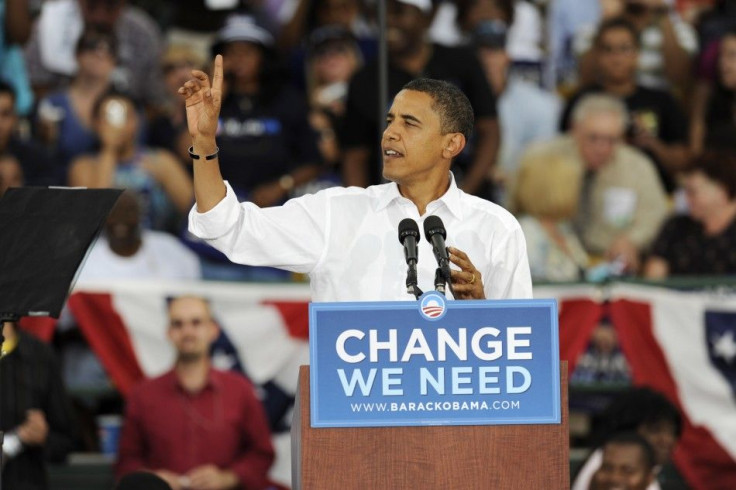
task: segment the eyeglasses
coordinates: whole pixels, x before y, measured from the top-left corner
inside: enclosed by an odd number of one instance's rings
[[[181,328],[186,325],[189,324],[196,327],[200,326],[207,322],[207,319],[203,318],[192,318],[188,319],[172,319],[169,324],[171,328]]]
[[[622,139],[622,137],[617,135],[610,135],[594,133],[588,133],[584,135],[584,139],[591,144],[603,144],[613,146],[620,142]]]

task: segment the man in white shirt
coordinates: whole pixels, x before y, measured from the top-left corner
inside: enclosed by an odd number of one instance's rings
[[[117,201],[104,226],[103,233],[91,248],[77,280],[80,285],[90,281],[122,280],[201,280],[201,267],[197,255],[169,233],[142,229],[141,205],[139,199],[133,191],[127,189]]]
[[[222,94],[222,56],[217,56],[212,84],[205,73],[196,71],[180,90],[186,101],[189,130],[193,140],[192,147],[196,204],[190,213],[190,231],[219,249],[235,262],[253,265],[266,265],[309,274],[313,301],[410,300],[414,297],[406,291],[403,250],[397,239],[397,226],[403,218],[412,218],[421,224],[428,215],[441,217],[447,231],[450,262],[455,265],[450,278],[456,299],[511,298],[531,298],[531,282],[524,238],[518,223],[512,215],[497,205],[458,190],[450,170],[451,161],[463,150],[473,126],[473,113],[469,101],[460,91],[449,83],[424,79],[412,81],[396,96],[387,116],[387,125],[382,138],[383,176],[392,183],[362,188],[333,188],[289,201],[283,206],[261,209],[251,203],[238,203],[229,185],[224,182],[219,169],[215,136]],[[437,265],[427,240],[419,240],[418,287],[431,290]]]

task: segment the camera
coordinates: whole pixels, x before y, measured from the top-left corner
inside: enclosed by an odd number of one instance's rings
[[[113,99],[108,101],[105,107],[105,118],[108,123],[116,127],[120,127],[124,126],[127,120],[127,108],[125,104],[118,100]]]

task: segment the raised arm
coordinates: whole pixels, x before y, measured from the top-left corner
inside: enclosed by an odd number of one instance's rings
[[[201,213],[209,211],[226,196],[226,188],[220,170],[217,156],[209,160],[205,157],[217,154],[217,147],[215,138],[222,99],[223,71],[223,60],[221,55],[216,55],[213,78],[211,83],[206,73],[198,70],[192,70],[192,77],[178,91],[185,98],[188,130],[192,139],[192,152],[196,155],[200,155],[199,159],[193,159],[194,177],[194,191],[197,209]]]

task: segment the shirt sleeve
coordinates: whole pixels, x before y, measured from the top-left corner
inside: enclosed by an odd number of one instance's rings
[[[594,473],[597,471],[601,464],[602,460],[602,451],[598,449],[592,453],[579,471],[574,480],[571,490],[588,490]]]
[[[677,240],[677,233],[674,219],[669,219],[662,227],[652,245],[650,253],[650,256],[658,257],[663,259],[669,263],[673,263],[673,256],[671,244]]]
[[[533,298],[532,289],[532,284],[525,239],[522,229],[518,225],[508,233],[499,242],[495,243],[491,252],[492,273],[494,277],[484,277],[486,299],[529,299]]]
[[[268,421],[261,403],[256,397],[251,386],[247,385],[244,402],[245,406],[240,428],[242,432],[243,452],[229,468],[233,472],[238,475],[241,487],[246,490],[259,490],[267,486],[267,474],[275,458],[275,454],[272,444]]]
[[[637,204],[633,223],[627,235],[635,246],[641,250],[649,246],[656,235],[668,211],[667,197],[653,163],[642,154],[638,159],[641,163],[636,173],[637,198],[639,202]]]
[[[249,202],[239,203],[230,185],[226,181],[226,197],[213,208],[205,213],[199,213],[195,205],[189,213],[189,231],[223,253],[233,262],[248,265],[274,267],[301,273],[309,273],[315,268],[325,251],[329,208],[327,191],[292,199],[282,206],[261,208]]]
[[[49,427],[49,431],[45,447],[46,457],[49,461],[57,463],[64,462],[68,454],[72,451],[77,440],[77,425],[70,399],[64,387],[58,362],[52,352],[48,352],[48,356],[46,361],[50,379],[47,402],[44,408],[44,413]]]
[[[141,406],[139,396],[135,390],[127,397],[124,421],[121,430],[118,451],[118,459],[115,466],[115,473],[117,479],[131,472],[143,469],[145,467],[144,462],[144,436],[141,424]]]

